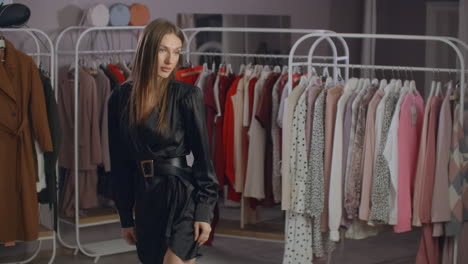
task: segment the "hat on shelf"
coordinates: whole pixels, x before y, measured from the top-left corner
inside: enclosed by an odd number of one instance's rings
[[[150,19],[150,13],[149,8],[145,5],[138,3],[131,5],[130,7],[130,25],[135,26],[143,26],[148,24]]]
[[[110,8],[110,25],[115,26],[128,26],[130,21],[130,11],[127,5],[120,3],[115,3],[117,4],[113,4]]]
[[[109,22],[109,9],[103,4],[99,4],[95,6],[94,6],[89,9],[88,10],[86,16],[86,21],[88,25],[97,27],[102,26],[107,26]]]

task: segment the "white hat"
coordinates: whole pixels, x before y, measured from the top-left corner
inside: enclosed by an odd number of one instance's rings
[[[109,9],[103,4],[99,4],[87,10],[86,20],[88,25],[93,26],[99,27],[100,26],[107,26],[109,23],[109,17],[110,17],[109,13]]]

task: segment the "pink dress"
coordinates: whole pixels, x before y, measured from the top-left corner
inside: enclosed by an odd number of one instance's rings
[[[418,92],[414,94],[410,92],[405,96],[400,109],[398,131],[398,190],[397,195],[398,207],[398,221],[394,228],[395,233],[407,232],[411,230],[411,225],[412,207],[411,203],[414,189],[414,184],[420,139],[424,112],[424,100]]]
[[[430,103],[429,115],[426,146],[426,151],[421,154],[425,155],[422,157],[423,163],[423,177],[421,181],[421,190],[420,217],[421,222],[423,225],[420,245],[416,259],[416,264],[434,264],[439,263],[439,247],[438,238],[433,236],[433,226],[431,223],[431,212],[432,198],[434,186],[436,155],[436,143],[439,111],[443,100],[442,96],[434,96]],[[416,207],[415,210],[419,210]]]

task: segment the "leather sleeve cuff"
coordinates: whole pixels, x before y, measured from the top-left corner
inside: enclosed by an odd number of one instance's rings
[[[132,210],[131,210],[127,212],[119,212],[120,218],[121,227],[124,228],[132,227],[135,226],[134,222],[133,213],[132,215]]]
[[[197,205],[195,213],[195,221],[198,222],[202,222],[211,223],[213,216],[213,207],[207,204],[201,204],[201,203]]]

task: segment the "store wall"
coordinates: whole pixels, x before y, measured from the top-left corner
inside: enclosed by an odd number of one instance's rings
[[[344,33],[361,33],[363,29],[364,9],[364,0],[348,0],[344,1],[340,0],[332,0],[330,4],[330,29],[337,32]],[[354,64],[360,63],[361,57],[361,39],[345,39],[348,45],[350,53],[350,62]]]
[[[325,0],[291,0],[291,1],[279,0],[181,0],[162,1],[148,0],[131,1],[127,0],[102,0],[98,1],[88,0],[73,0],[69,1],[55,0],[15,0],[16,3],[23,3],[30,7],[32,13],[29,25],[46,31],[48,34],[55,35],[64,28],[79,23],[81,16],[81,9],[85,10],[97,3],[102,3],[109,6],[114,3],[119,2],[130,4],[137,2],[147,5],[150,9],[153,19],[159,17],[163,17],[176,23],[178,13],[235,14],[252,14],[287,15],[291,16],[291,26],[294,28],[329,28],[329,1]]]

